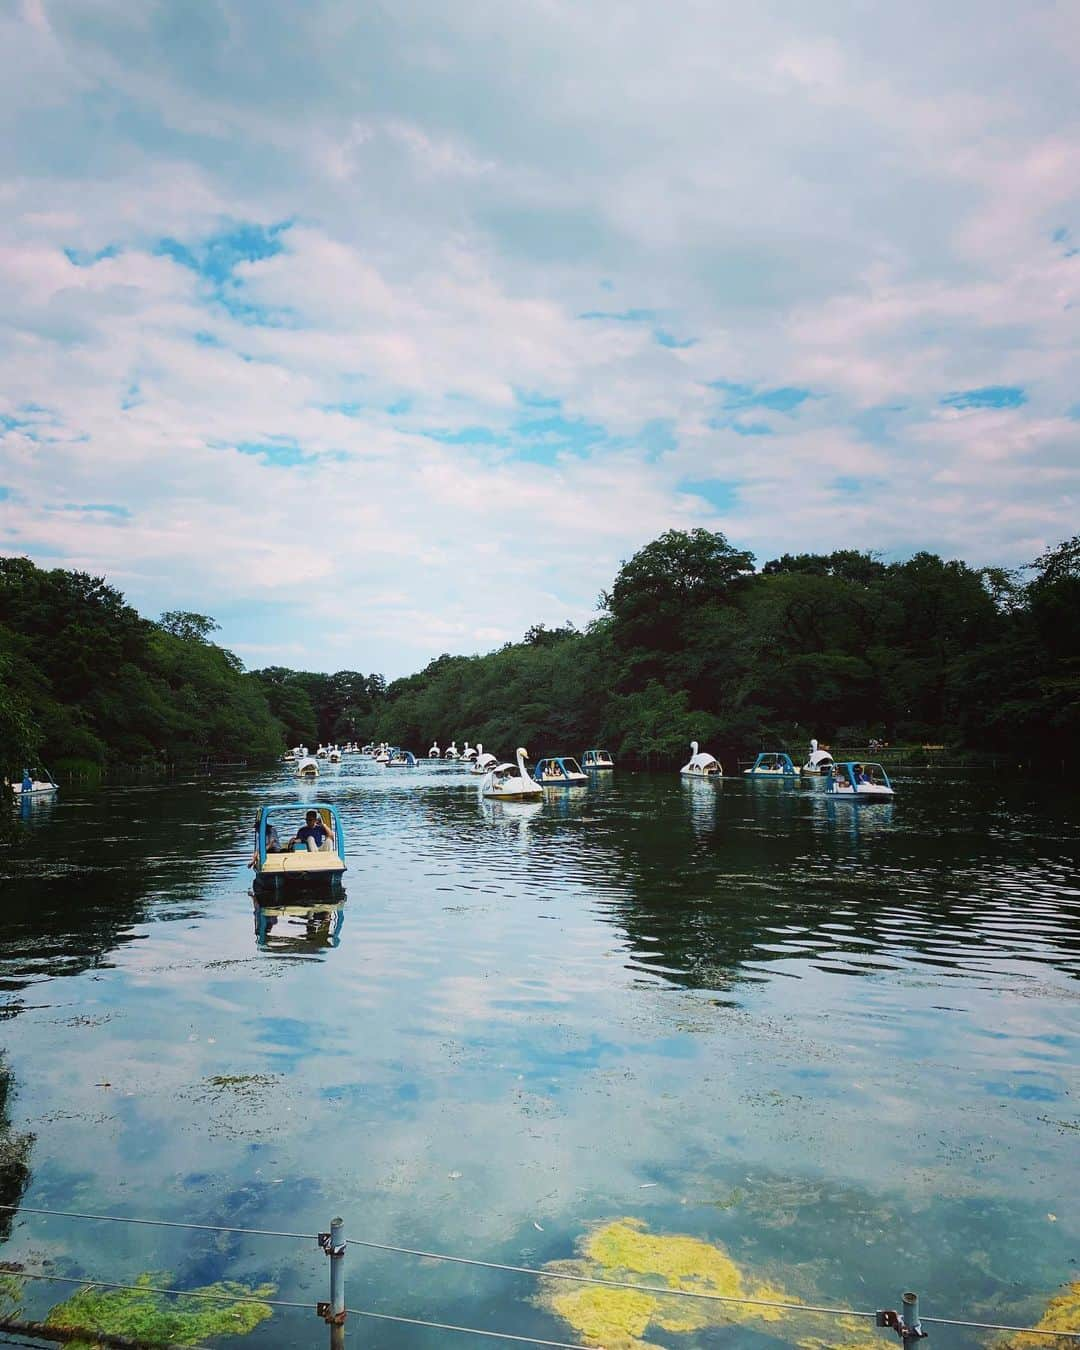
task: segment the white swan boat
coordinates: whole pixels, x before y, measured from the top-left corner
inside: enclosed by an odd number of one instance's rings
[[[485,775],[495,768],[498,762],[495,756],[484,751],[481,743],[477,743],[476,750],[476,756],[471,766],[470,772],[475,775]]]
[[[433,743],[428,752],[428,759],[442,759],[442,752],[437,741]]]
[[[334,746],[328,753],[328,761],[331,763],[341,763],[342,754],[341,750]]]
[[[690,744],[692,753],[689,761],[680,769],[680,774],[687,777],[702,778],[720,777],[723,773],[722,767],[717,759],[708,752],[699,752],[699,742],[693,740]]]
[[[519,746],[516,751],[516,764],[504,763],[498,764],[486,775],[481,787],[481,795],[486,798],[512,800],[543,798],[543,788],[530,776],[526,767],[527,752],[525,748]]]
[[[834,760],[827,748],[820,747],[816,738],[810,741],[810,750],[806,761],[801,768],[800,772],[804,775],[816,776],[832,774],[834,767]]]
[[[313,779],[318,777],[320,772],[319,764],[317,758],[309,755],[299,760],[295,770],[295,776],[302,778],[306,778]]]
[[[452,741],[450,746],[444,751],[444,759],[448,760],[457,761],[462,757],[456,746],[456,741]]]
[[[477,749],[470,746],[469,742],[466,740],[464,749],[461,756],[462,760],[472,763],[475,759],[477,754]]]

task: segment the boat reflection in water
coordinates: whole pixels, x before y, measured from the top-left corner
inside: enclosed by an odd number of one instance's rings
[[[853,810],[847,802],[838,802],[830,791],[820,791],[806,794],[811,804],[813,827],[816,832],[825,833],[857,841],[892,832],[894,806],[892,801],[875,803],[871,811]]]
[[[689,810],[689,821],[692,831],[699,837],[707,836],[715,832],[717,825],[718,788],[723,780],[718,778],[691,777],[687,775],[680,778],[683,795]]]
[[[259,950],[272,954],[300,956],[314,955],[339,945],[344,919],[344,894],[339,892],[332,903],[324,901],[315,903],[263,904],[256,899],[253,906],[256,943]]]
[[[487,823],[499,827],[508,834],[516,830],[518,848],[528,848],[531,823],[544,812],[545,803],[541,800],[502,800],[479,797],[478,801],[481,814]]]

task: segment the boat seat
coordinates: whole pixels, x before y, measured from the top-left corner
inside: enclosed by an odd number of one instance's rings
[[[344,871],[344,863],[335,850],[328,850],[313,852],[306,850],[297,850],[296,852],[268,854],[264,863],[260,870],[263,875]]]

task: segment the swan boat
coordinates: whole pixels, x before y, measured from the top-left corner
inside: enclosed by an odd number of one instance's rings
[[[745,776],[760,778],[786,778],[795,776],[796,770],[790,756],[782,752],[763,752],[758,754],[754,763],[751,767],[743,771]]]
[[[338,885],[346,868],[344,833],[336,807],[324,804],[291,803],[260,808],[256,820],[255,852],[250,864],[255,872],[254,886],[257,891],[272,892],[302,884]],[[311,810],[317,813],[328,835],[320,848],[315,849],[311,840],[306,846],[298,844],[285,849],[278,840],[298,817],[302,820]]]
[[[614,761],[610,752],[600,749],[588,749],[583,754],[580,761],[582,769],[589,770],[614,769]]]
[[[436,740],[429,749],[427,757],[430,759],[442,759],[442,752]]]
[[[306,756],[297,762],[295,772],[295,776],[300,778],[313,779],[318,777],[320,772],[318,761],[315,757],[310,756]]]
[[[573,757],[551,757],[543,759],[537,764],[534,774],[535,781],[545,787],[573,787],[587,785],[589,779]]]
[[[496,766],[498,762],[495,756],[484,751],[482,744],[478,742],[476,748],[476,756],[469,771],[475,775],[486,775]]]
[[[801,768],[800,772],[804,775],[816,776],[832,774],[834,766],[834,760],[828,749],[820,747],[817,739],[812,739],[810,743],[810,750],[806,761]]]
[[[456,741],[453,741],[449,747],[444,752],[443,759],[455,761],[460,759],[461,755],[456,746]]]
[[[472,748],[467,740],[464,749],[461,755],[462,760],[472,763],[475,759],[478,752],[477,748]]]
[[[328,753],[328,761],[331,763],[341,763],[342,753],[340,749],[334,746]]]
[[[893,800],[895,793],[885,769],[879,764],[866,762],[845,762],[835,765],[828,786],[828,795],[831,800],[847,800],[863,802],[887,802]]]
[[[708,752],[699,752],[699,742],[693,740],[690,744],[692,753],[689,761],[680,770],[681,775],[694,778],[715,778],[722,777],[723,773],[722,767],[717,759]]]
[[[481,795],[485,798],[511,800],[534,799],[543,798],[543,789],[529,774],[526,766],[527,752],[522,746],[516,749],[516,764],[506,763],[497,764],[485,777],[481,787]]]

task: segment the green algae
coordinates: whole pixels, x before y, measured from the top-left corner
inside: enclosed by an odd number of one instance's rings
[[[275,1286],[267,1284],[251,1287],[228,1280],[194,1289],[188,1295],[168,1296],[154,1292],[154,1288],[171,1287],[168,1273],[145,1272],[134,1281],[136,1288],[125,1290],[87,1287],[52,1309],[45,1320],[50,1325],[126,1336],[151,1344],[177,1344],[194,1345],[215,1337],[247,1334],[272,1315],[272,1308],[263,1301],[273,1293]],[[243,1302],[213,1302],[213,1295],[247,1300]],[[93,1345],[93,1336],[78,1344]]]
[[[1046,1335],[1017,1334],[1004,1341],[998,1343],[999,1350],[1026,1350],[1030,1347],[1041,1346],[1045,1350],[1076,1350],[1075,1332],[1080,1331],[1080,1280],[1075,1280],[1050,1300],[1044,1313],[1033,1329],[1040,1332],[1073,1332],[1073,1337],[1063,1336],[1051,1338]]]
[[[844,1346],[851,1350],[880,1350],[880,1341],[858,1318],[825,1319],[819,1314],[762,1305],[801,1302],[797,1295],[740,1267],[723,1247],[686,1234],[662,1235],[650,1232],[645,1223],[631,1217],[596,1225],[579,1243],[579,1259],[548,1264],[548,1272],[654,1286],[749,1302],[741,1303],[670,1298],[653,1290],[569,1284],[555,1278],[547,1282],[539,1297],[540,1304],[570,1325],[585,1344],[612,1350],[652,1350],[648,1332],[692,1333],[712,1327],[748,1325],[782,1334],[802,1350],[820,1350],[828,1346]]]

